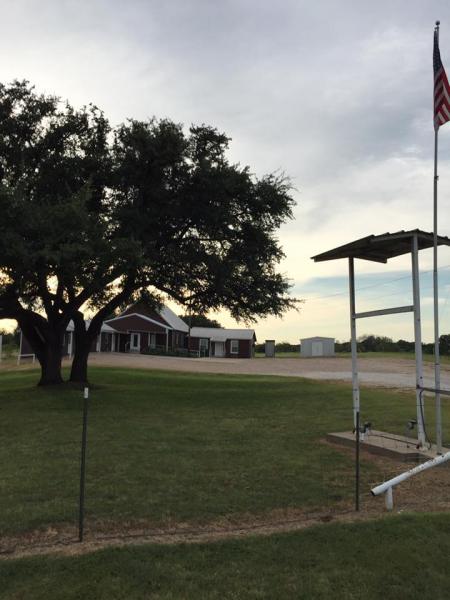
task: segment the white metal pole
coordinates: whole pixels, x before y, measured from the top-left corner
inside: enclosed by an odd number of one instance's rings
[[[352,372],[352,383],[353,405],[353,413],[354,427],[357,427],[357,414],[360,410],[359,382],[358,379],[357,352],[356,327],[355,290],[354,265],[354,261],[353,257],[349,257],[349,281],[350,303],[350,317],[351,339]]]
[[[439,338],[439,317],[438,294],[438,260],[437,227],[437,217],[438,213],[437,200],[438,176],[437,170],[438,152],[438,128],[435,132],[434,159],[434,180],[433,223],[433,236],[434,240],[433,251],[433,283],[434,305],[434,341],[435,375],[435,409],[436,431],[436,447],[438,454],[442,453],[442,433],[441,410],[440,386],[440,361]],[[437,27],[437,33],[439,36],[439,30]]]
[[[388,488],[387,489],[385,493],[385,499],[386,509],[389,510],[389,511],[393,509],[393,491],[392,486]]]
[[[433,236],[434,240],[433,249],[433,284],[434,306],[434,334],[435,378],[435,390],[440,390],[440,363],[439,340],[439,318],[438,295],[438,275],[437,230],[437,226],[438,208],[437,204],[438,184],[438,133],[439,127],[435,126],[434,155],[433,205]],[[436,432],[436,447],[438,454],[442,453],[442,431],[441,408],[441,400],[439,391],[435,391],[435,410]],[[436,21],[436,26],[435,31],[437,47],[439,47],[439,21]],[[433,95],[433,102],[436,100]]]
[[[19,366],[21,357],[22,351],[22,347],[23,333],[21,330],[20,337],[19,352],[18,354],[17,363]]]
[[[412,273],[414,316],[414,329],[415,349],[416,371],[416,403],[418,430],[418,440],[419,446],[425,446],[425,432],[423,415],[424,411],[424,406],[423,393],[421,389],[423,386],[423,366],[422,349],[421,326],[420,301],[419,269],[418,254],[418,241],[417,234],[413,236],[411,253],[412,261]]]

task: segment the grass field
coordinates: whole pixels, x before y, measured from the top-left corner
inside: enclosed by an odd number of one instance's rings
[[[0,562],[0,599],[11,600],[105,600],[116,599],[139,600],[257,599],[284,600],[356,600],[417,600],[427,597],[437,600],[448,600],[450,585],[450,572],[446,565],[450,549],[450,517],[446,515],[389,517],[371,523],[344,525],[330,524],[295,533],[198,545],[159,546],[149,545],[106,550],[83,556],[58,558],[44,557]]]
[[[325,432],[351,427],[351,393],[349,385],[322,383],[292,378],[168,373],[152,371],[99,368],[91,369],[92,384],[89,415],[86,507],[88,532],[109,523],[129,525],[142,519],[150,525],[208,524],[292,509],[315,509],[335,506],[353,495],[353,462],[351,456],[320,442]],[[416,599],[427,594],[437,599],[448,598],[450,575],[441,559],[450,551],[450,515],[404,516],[356,524],[328,524],[298,532],[201,544],[163,546],[147,545],[103,550],[81,556],[22,558],[0,562],[0,599],[134,599],[261,598]],[[77,389],[37,389],[37,369],[2,372],[0,395],[1,442],[0,451],[0,532],[9,535],[66,524],[75,526],[77,513],[82,394]],[[414,394],[363,389],[364,416],[388,431],[403,432],[406,420],[414,415]],[[384,477],[374,464],[362,461],[363,490]],[[449,423],[450,412],[445,405],[444,423]]]
[[[351,497],[353,492],[353,459],[320,441],[327,432],[351,427],[351,394],[349,386],[275,377],[164,373],[151,371],[97,368],[91,371],[93,386],[90,402],[87,471],[87,522],[145,519],[154,524],[165,524],[178,521],[207,522],[232,515],[261,514],[276,509],[328,507]],[[63,522],[74,523],[77,510],[82,401],[80,392],[72,389],[44,389],[35,387],[37,371],[27,371],[2,373],[0,408],[2,425],[0,499],[0,532],[11,533]],[[363,419],[368,418],[379,428],[403,433],[406,421],[415,413],[414,393],[404,394],[379,390],[364,390]],[[363,469],[366,487],[381,476],[370,462]],[[450,422],[444,413],[444,423]]]
[[[344,386],[333,392],[336,403],[330,413],[332,388],[311,383],[267,377],[172,374],[135,370],[93,369],[88,437],[87,496],[87,518],[118,520],[144,518],[157,523],[188,520],[209,520],[236,513],[259,513],[279,507],[325,505],[350,495],[352,486],[345,484],[344,472],[352,468],[351,461],[317,441],[328,429],[349,423],[348,391]],[[82,399],[79,391],[35,388],[36,371],[3,374],[1,391],[2,441],[0,461],[3,466],[0,499],[0,531],[16,531],[74,519],[76,513]],[[328,472],[316,472],[319,464],[329,464]]]

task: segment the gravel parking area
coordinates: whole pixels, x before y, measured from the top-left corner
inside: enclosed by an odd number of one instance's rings
[[[152,356],[133,354],[92,353],[90,357],[90,365],[97,365],[207,373],[253,374],[303,377],[313,379],[351,381],[351,359],[338,357],[328,358],[285,358],[272,359],[258,358],[251,359],[185,358]],[[402,388],[415,388],[415,361],[405,359],[381,359],[371,358],[359,360],[359,377],[362,384],[376,386]],[[432,386],[434,381],[433,365],[428,363],[423,365],[425,385]],[[442,371],[441,378],[443,388],[450,388],[450,368],[446,365],[441,367]]]

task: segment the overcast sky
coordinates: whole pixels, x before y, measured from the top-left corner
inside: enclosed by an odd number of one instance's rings
[[[308,257],[369,234],[417,227],[432,231],[433,128],[432,123],[432,49],[434,20],[441,19],[441,54],[444,65],[450,71],[450,3],[445,1],[389,0],[336,1],[196,0],[120,0],[3,0],[0,27],[0,69],[2,82],[26,78],[40,91],[54,93],[76,105],[97,103],[115,125],[128,118],[168,117],[183,124],[208,123],[226,132],[232,138],[230,159],[250,167],[257,176],[280,169],[290,176],[296,189],[295,219],[281,230],[280,238],[287,256],[281,268],[292,281],[294,293],[305,300],[300,313],[290,312],[283,320],[268,319],[256,325],[258,339],[296,340],[312,335],[329,335],[342,340],[349,337],[346,260],[315,264]],[[409,256],[380,266],[357,260],[358,308],[370,309],[403,304],[410,297]],[[440,234],[450,235],[450,123],[440,132]],[[411,315],[388,317],[362,325],[359,333],[375,333],[413,339]],[[432,307],[431,254],[428,250],[421,256],[424,339],[432,339]],[[441,333],[450,333],[450,248],[441,249]],[[233,323],[225,314],[219,317],[226,326]]]

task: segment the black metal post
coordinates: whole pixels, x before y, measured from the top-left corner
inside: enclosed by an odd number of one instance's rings
[[[360,510],[360,413],[358,410],[356,413],[356,441],[355,464],[355,510],[358,511]]]
[[[86,386],[84,390],[83,417],[81,449],[80,487],[79,504],[79,542],[83,542],[84,524],[84,511],[85,489],[85,476],[86,454],[87,430],[88,402],[89,390]]]

